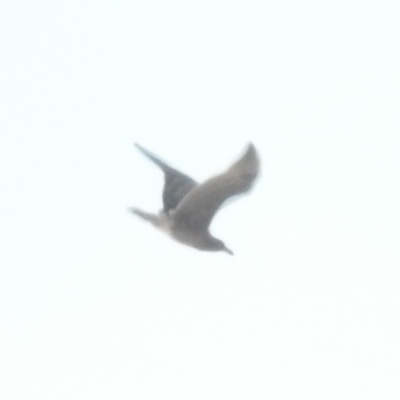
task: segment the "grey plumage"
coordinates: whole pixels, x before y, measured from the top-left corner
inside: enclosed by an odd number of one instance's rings
[[[136,143],[136,147],[162,169],[165,178],[163,194],[163,211],[158,214],[151,214],[135,208],[129,209],[135,214],[170,234],[173,238],[182,243],[200,250],[213,251],[224,251],[229,254],[233,254],[222,241],[212,236],[209,232],[209,227],[213,218],[218,210],[225,201],[233,196],[248,192],[251,188],[259,172],[259,160],[254,145],[249,143],[246,153],[225,172],[210,179],[201,184],[197,184],[193,179],[171,167],[147,150]]]

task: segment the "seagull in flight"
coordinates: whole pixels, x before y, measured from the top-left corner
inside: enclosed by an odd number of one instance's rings
[[[252,187],[259,172],[260,164],[256,150],[253,144],[249,144],[243,156],[224,172],[199,184],[193,179],[168,165],[159,158],[135,142],[136,147],[162,170],[164,174],[163,209],[157,214],[149,213],[136,208],[128,209],[135,215],[147,221],[168,234],[177,241],[188,246],[205,251],[223,251],[233,256],[233,251],[226,247],[223,241],[212,236],[209,231],[209,227],[215,215],[224,202],[230,198],[248,192]]]

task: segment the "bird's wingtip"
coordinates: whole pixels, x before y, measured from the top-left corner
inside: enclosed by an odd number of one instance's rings
[[[253,142],[248,142],[248,146],[247,146],[249,150],[251,150],[249,149],[255,150],[255,144],[254,146]]]
[[[232,252],[230,249],[226,249],[225,252],[230,255],[233,256],[234,256],[233,250]]]

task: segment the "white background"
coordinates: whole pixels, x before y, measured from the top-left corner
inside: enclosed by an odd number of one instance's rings
[[[179,2],[95,1],[4,1],[0,4],[0,340],[0,396],[1,400],[248,399],[400,399],[399,309],[400,169],[400,7],[398,1],[273,1],[253,2],[183,1]],[[225,169],[240,156],[249,140],[254,142],[262,160],[262,174],[253,192],[223,209],[212,225],[212,233],[236,252],[234,258],[222,253],[203,253],[176,243],[125,211],[129,205],[156,212],[161,206],[162,173],[133,148],[135,140],[199,181]]]

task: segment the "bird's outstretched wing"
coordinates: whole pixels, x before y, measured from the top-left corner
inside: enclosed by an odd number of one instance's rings
[[[176,208],[179,203],[186,195],[190,191],[197,185],[197,182],[188,176],[173,168],[168,165],[153,154],[135,142],[135,146],[164,172],[164,186],[162,198],[163,198],[163,209],[165,213]]]
[[[174,212],[173,218],[178,227],[180,225],[190,230],[199,231],[208,231],[209,226],[215,214],[223,203],[230,197],[244,193],[250,190],[259,172],[259,160],[255,148],[253,144],[249,144],[245,154],[224,173],[208,180],[192,189],[181,201]]]

